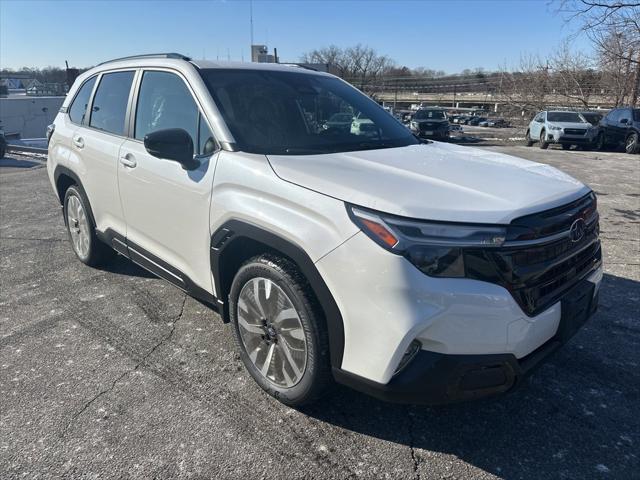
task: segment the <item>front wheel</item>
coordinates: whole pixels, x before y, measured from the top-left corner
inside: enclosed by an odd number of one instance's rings
[[[540,135],[540,142],[539,147],[542,149],[547,149],[549,145],[549,144],[546,137],[546,132],[543,130]]]
[[[527,147],[531,147],[534,143],[530,136],[530,132],[531,131],[527,130],[525,135],[526,145]]]
[[[242,361],[254,380],[268,393],[287,405],[298,406],[313,402],[326,392],[332,383],[329,355],[327,327],[322,311],[307,281],[290,261],[269,255],[261,255],[250,260],[243,265],[234,278],[229,296],[231,320],[234,328],[234,334]]]
[[[625,145],[625,149],[626,153],[630,154],[634,154],[640,152],[640,146],[638,133],[633,132],[629,135],[626,140]]]
[[[595,146],[596,150],[601,151],[605,149],[605,137],[603,132],[600,132],[597,137],[595,144]]]
[[[562,145],[562,149],[565,150],[570,150],[571,146],[570,144],[563,143]]]

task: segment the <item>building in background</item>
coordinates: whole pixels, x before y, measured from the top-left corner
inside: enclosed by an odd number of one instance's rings
[[[273,54],[269,54],[267,45],[251,45],[251,61],[258,63],[278,63],[277,53],[275,49]]]

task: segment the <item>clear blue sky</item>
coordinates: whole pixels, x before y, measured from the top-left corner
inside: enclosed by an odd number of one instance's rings
[[[387,54],[402,65],[439,69],[452,73],[468,68],[483,67],[490,71],[504,64],[515,65],[522,54],[531,53],[544,55],[552,51],[562,39],[573,32],[555,11],[556,7],[547,0],[368,1],[283,1],[253,0],[254,42],[276,47],[282,61],[297,61],[303,52],[331,44],[345,47],[360,43],[374,47],[380,53]],[[232,60],[249,60],[250,29],[248,1],[35,1],[0,0],[0,67],[11,68],[26,66],[63,66],[66,59],[72,66],[85,67],[111,58],[141,53],[175,51],[199,58],[226,59],[228,54]],[[588,46],[584,40],[577,39],[576,47],[588,53]]]

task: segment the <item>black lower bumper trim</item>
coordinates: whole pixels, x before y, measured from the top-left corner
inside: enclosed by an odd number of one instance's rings
[[[407,366],[386,384],[380,384],[337,368],[333,369],[334,378],[338,382],[369,395],[390,402],[416,404],[439,405],[477,399],[492,396],[510,391],[535,370],[552,354],[574,335],[584,323],[597,309],[598,295],[593,296],[595,285],[583,279],[563,301],[560,325],[555,336],[525,357],[518,359],[512,354],[460,355],[444,354],[421,350]]]

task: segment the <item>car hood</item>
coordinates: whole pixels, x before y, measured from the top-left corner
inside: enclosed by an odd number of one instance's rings
[[[352,204],[384,212],[413,218],[478,223],[508,223],[515,218],[567,203],[588,193],[590,189],[580,182],[552,167],[510,156],[485,150],[437,142],[396,148],[314,155],[268,155],[268,159],[276,174],[284,180]]]

